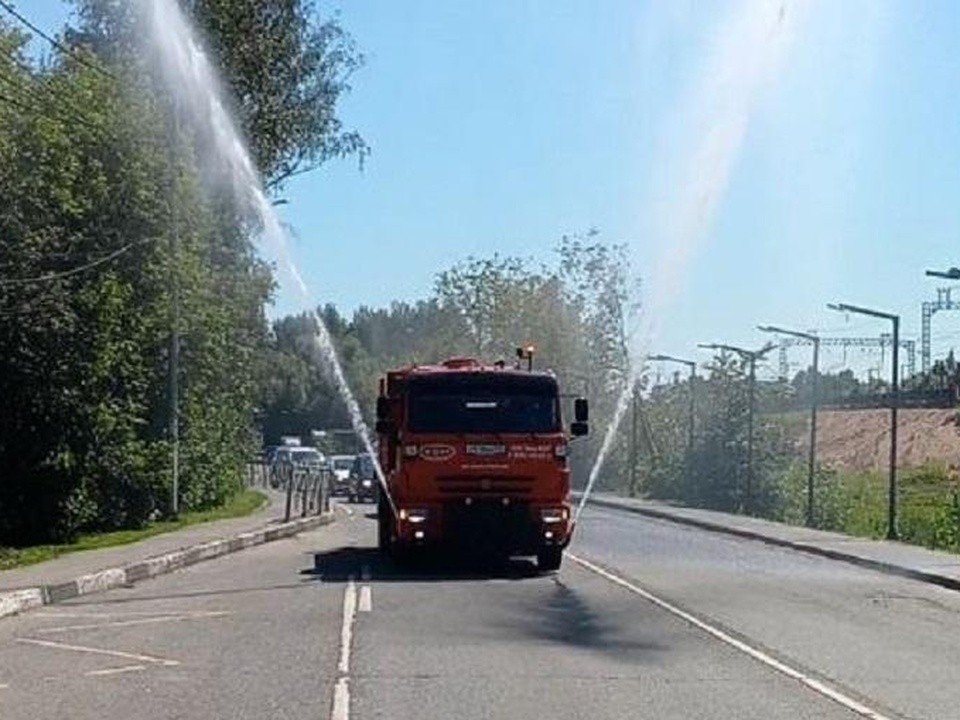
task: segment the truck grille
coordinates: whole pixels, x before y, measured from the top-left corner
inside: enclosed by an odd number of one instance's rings
[[[533,477],[503,476],[491,476],[487,477],[472,475],[440,476],[436,478],[437,486],[440,493],[448,497],[483,497],[527,495],[532,492],[534,481]]]
[[[535,552],[539,538],[538,527],[534,522],[527,502],[512,503],[506,506],[491,497],[467,505],[460,501],[452,500],[445,503],[443,513],[443,536],[463,552],[481,556],[488,555]]]

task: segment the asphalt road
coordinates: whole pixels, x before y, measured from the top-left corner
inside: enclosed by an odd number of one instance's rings
[[[587,511],[572,550],[578,558],[603,564],[613,575],[567,559],[559,574],[539,576],[530,562],[517,561],[504,568],[467,570],[442,564],[403,570],[381,561],[374,551],[375,525],[366,506],[350,518],[293,539],[271,543],[128,588],[59,605],[0,622],[0,717],[6,719],[299,718],[697,718],[858,718],[829,694],[889,716],[960,718],[958,594],[760,545],[613,511]]]

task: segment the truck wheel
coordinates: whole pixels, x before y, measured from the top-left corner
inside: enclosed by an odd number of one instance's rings
[[[563,553],[563,549],[559,547],[548,547],[540,550],[537,555],[537,559],[538,569],[542,572],[549,572],[558,570],[561,565]]]

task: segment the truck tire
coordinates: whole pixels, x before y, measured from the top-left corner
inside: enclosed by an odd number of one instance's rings
[[[562,560],[564,550],[560,547],[548,547],[540,550],[537,554],[537,559],[538,569],[542,572],[550,572],[559,570]]]

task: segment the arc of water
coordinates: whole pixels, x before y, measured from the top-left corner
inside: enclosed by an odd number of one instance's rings
[[[263,239],[271,244],[292,279],[302,300],[309,303],[311,294],[289,251],[287,235],[272,204],[268,200],[246,144],[225,102],[218,74],[198,38],[197,34],[174,0],[140,0],[139,16],[145,30],[144,36],[150,44],[169,91],[175,97],[178,111],[213,144],[211,160],[219,181],[231,189],[239,208],[252,212],[259,224]],[[350,388],[328,329],[316,310],[310,310],[316,328],[315,341],[326,363],[333,381],[346,405],[352,426],[372,459],[378,481],[392,511],[397,511],[360,408]]]

